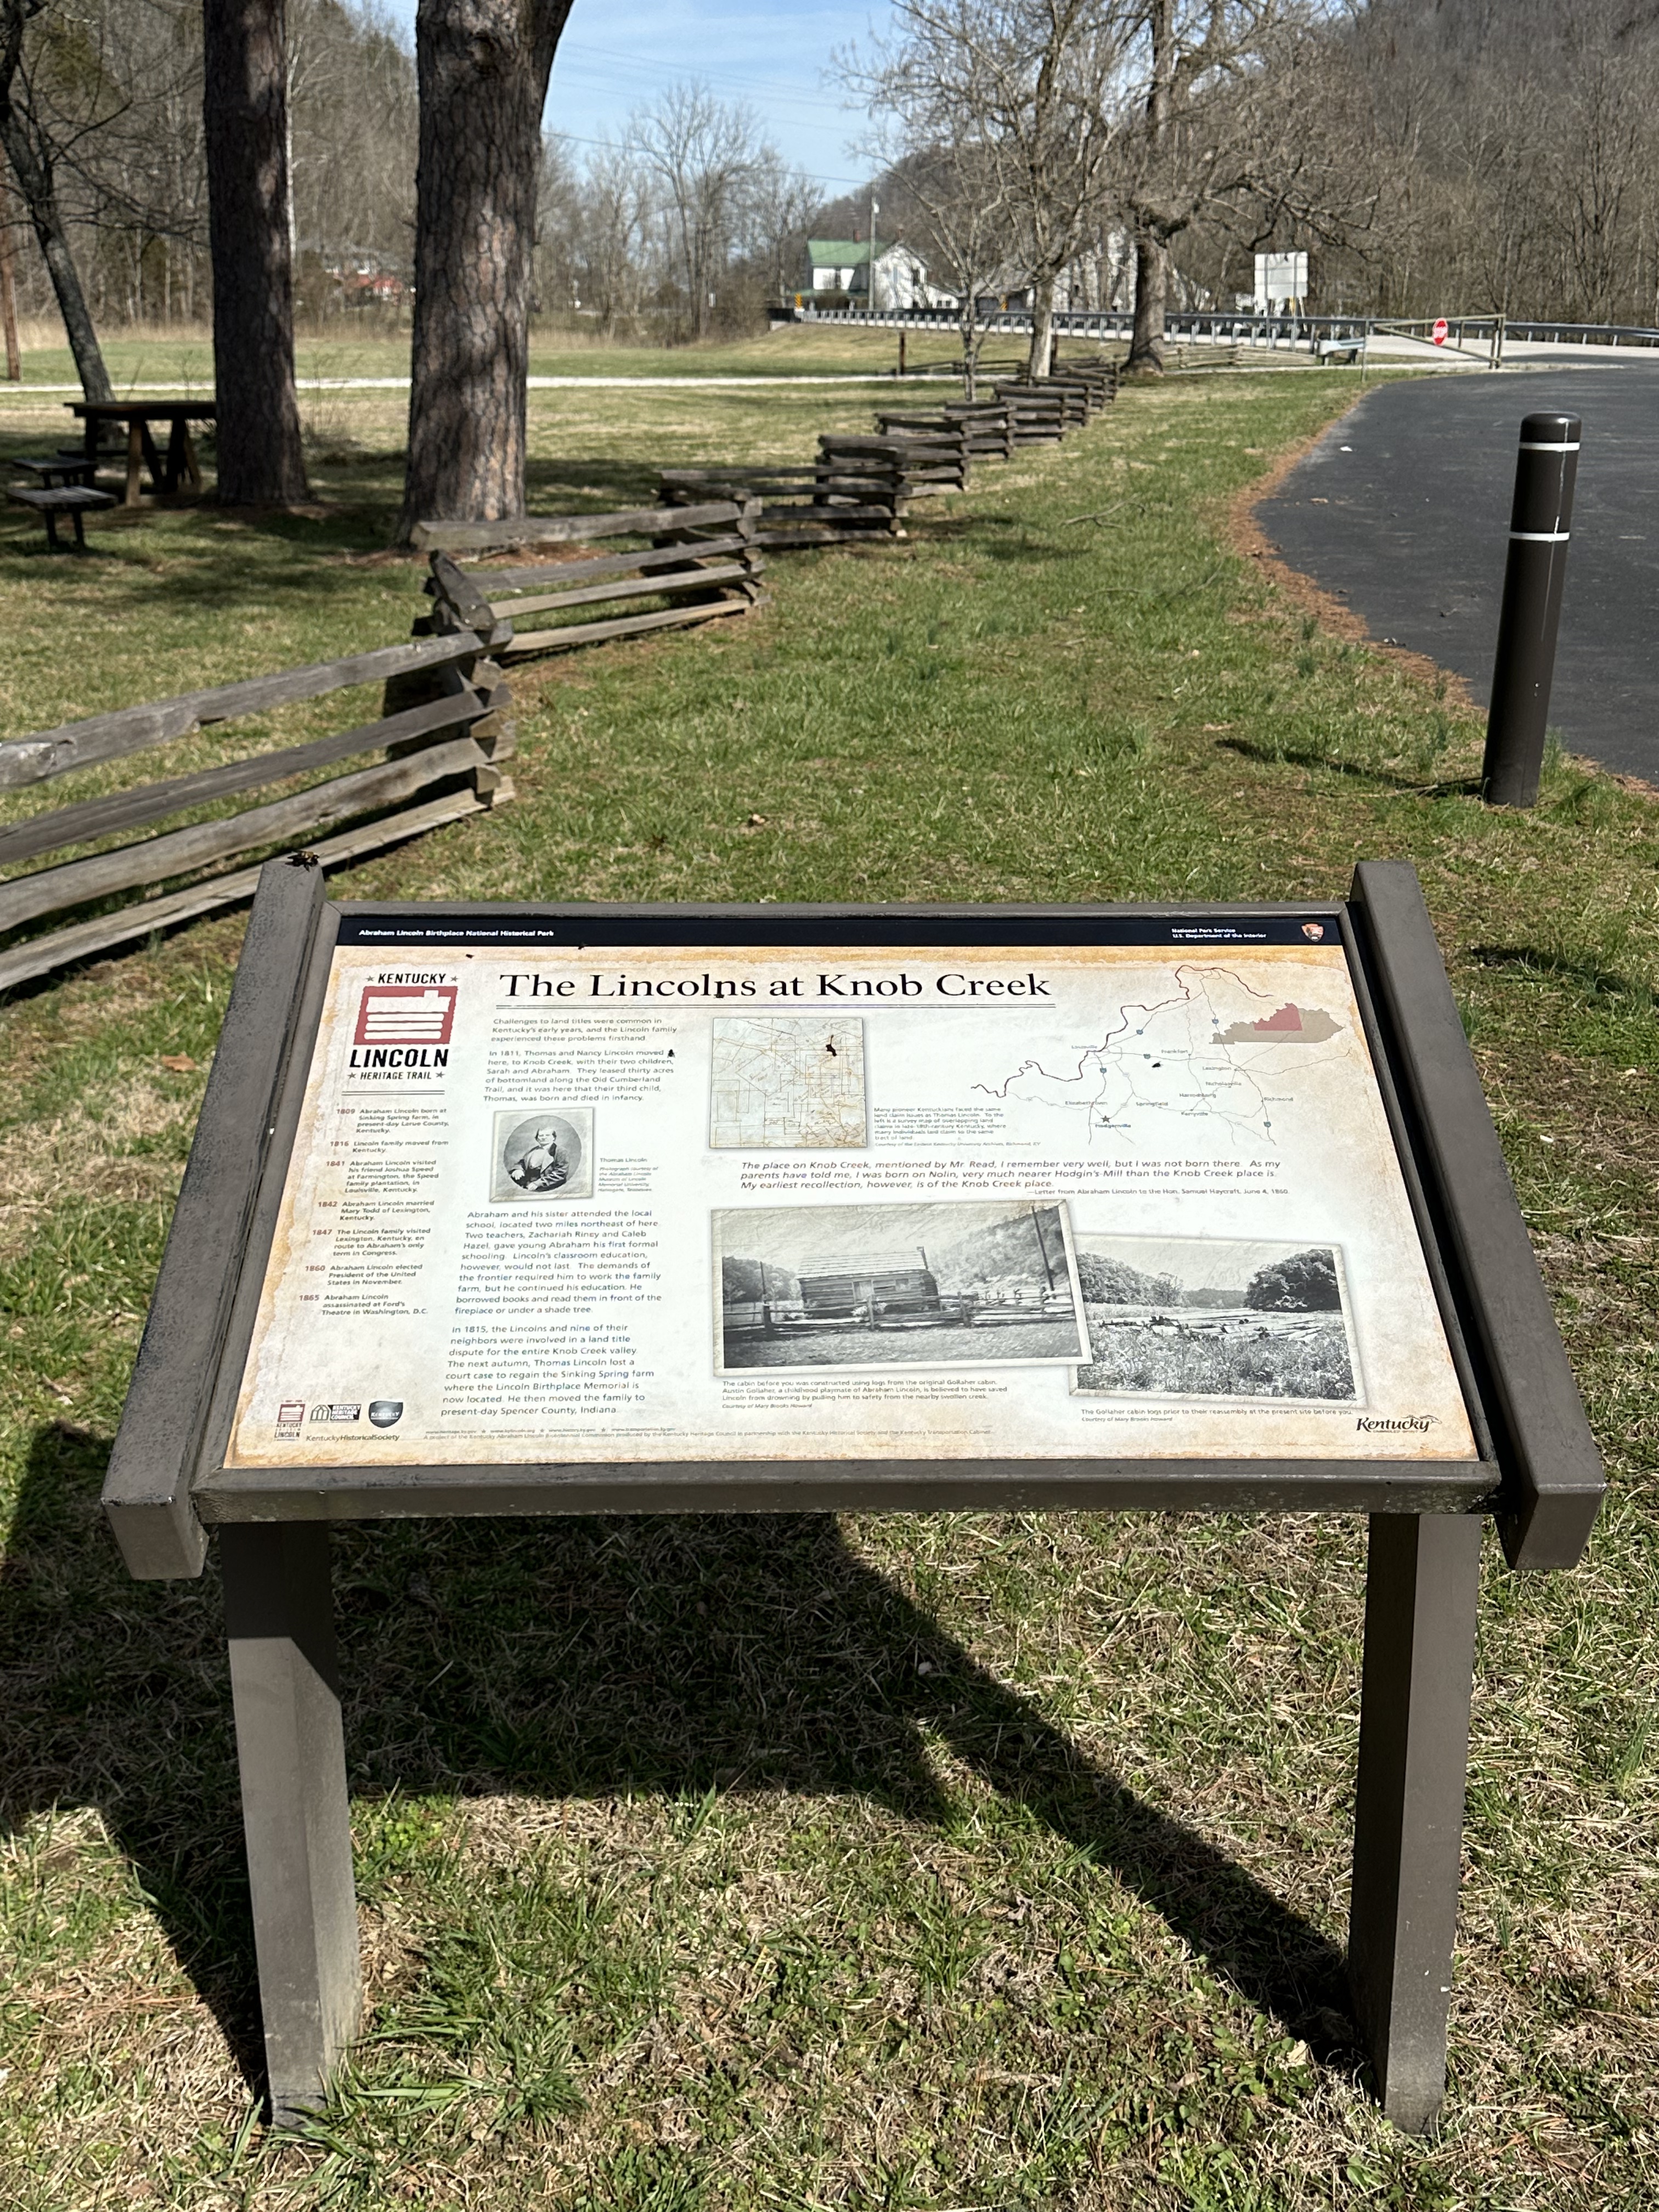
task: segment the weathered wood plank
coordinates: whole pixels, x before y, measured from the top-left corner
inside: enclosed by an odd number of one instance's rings
[[[818,545],[848,544],[861,543],[886,544],[905,539],[906,534],[901,527],[886,530],[855,526],[842,527],[828,524],[817,526],[786,526],[762,530],[758,542],[769,548],[780,550],[808,548]]]
[[[12,485],[6,487],[7,497],[40,514],[91,512],[115,505],[114,495],[82,484],[41,488]]]
[[[611,535],[648,534],[671,526],[683,526],[690,520],[714,524],[738,520],[741,511],[734,502],[724,501],[688,510],[639,509],[595,516],[543,517],[526,516],[489,523],[425,522],[416,525],[411,539],[418,549],[483,551],[543,543],[580,542]]]
[[[530,654],[570,649],[659,629],[690,625],[708,620],[746,613],[756,602],[744,596],[706,606],[675,609],[610,621],[570,625],[551,630],[525,632],[501,649],[503,654],[519,658]]]
[[[504,641],[511,629],[502,629],[492,614],[486,597],[464,570],[441,551],[431,555],[431,575],[428,588],[434,588],[440,605],[447,606],[453,620],[441,626],[446,630],[456,627],[476,630],[490,647]]]
[[[694,539],[677,545],[522,568],[477,569],[466,572],[477,585],[490,589],[528,589],[563,580],[574,584],[605,575],[620,575],[636,569],[670,568],[689,557],[714,556],[745,550],[750,541],[734,533]]]
[[[745,580],[751,571],[740,564],[725,564],[708,568],[693,568],[668,574],[653,574],[629,581],[593,586],[568,592],[492,602],[492,611],[515,622],[530,614],[647,596],[668,595]],[[697,550],[683,548],[682,557]]]
[[[289,1060],[291,1030],[300,1012],[325,900],[321,871],[289,860],[261,872],[259,892],[240,951],[234,989],[214,1057],[198,1133],[184,1176],[104,1487],[102,1504],[131,1574],[146,1580],[200,1573],[207,1544],[190,1494],[247,1231],[274,1128],[273,1109]]]
[[[337,778],[276,802],[221,820],[202,823],[11,880],[0,886],[0,929],[9,929],[46,914],[173,875],[263,845],[281,843],[356,811],[390,804],[446,776],[482,765],[486,757],[469,737],[428,746],[401,760]]]
[[[776,472],[772,480],[755,485],[757,496],[762,503],[795,495],[821,496],[838,492],[859,495],[890,486],[902,487],[912,479],[909,472],[884,470],[861,470],[839,466]]]
[[[336,660],[136,706],[0,744],[0,789],[17,787],[168,741],[202,726],[346,688],[468,659],[483,652],[483,641],[471,631],[400,643]]]
[[[470,725],[492,711],[489,702],[469,690],[465,697],[446,698],[316,741],[58,809],[0,831],[0,866],[15,865],[41,853],[127,830],[240,790],[254,788],[349,757],[447,728]]]
[[[134,941],[162,929],[252,896],[262,868],[257,866],[212,878],[167,896],[143,899],[123,909],[29,941],[0,955],[0,992]],[[311,846],[324,867],[333,867],[486,810],[483,804],[470,788],[360,825]],[[511,793],[504,787],[494,794],[498,805]]]

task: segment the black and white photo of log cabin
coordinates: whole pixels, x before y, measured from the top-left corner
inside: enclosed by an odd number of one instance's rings
[[[1078,1370],[1076,1389],[1081,1393],[1290,1400],[1356,1404],[1362,1395],[1341,1255],[1338,1245],[1221,1239],[1109,1237],[1079,1231],[1077,1256],[1091,1346],[1091,1361]]]
[[[1050,1202],[941,1202],[723,1209],[714,1215],[714,1255],[720,1292],[716,1358],[720,1370],[798,1365],[848,1367],[1074,1363],[1087,1354],[1080,1291],[1065,1209]]]

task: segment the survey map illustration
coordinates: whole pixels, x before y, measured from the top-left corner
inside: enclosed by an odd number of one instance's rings
[[[864,1147],[867,1141],[864,1026],[860,1018],[716,1015],[713,1019],[710,1146],[714,1150],[777,1148],[806,1150]]]
[[[1326,1085],[1321,1077],[1344,1074],[1366,1048],[1350,1024],[1325,1009],[1249,983],[1228,966],[1183,963],[1173,969],[1170,993],[1151,1002],[1109,1006],[1100,1036],[1067,1061],[1027,1060],[1000,1083],[975,1087],[1003,1102],[1021,1101],[1085,1116],[1091,1146],[1114,1137],[1133,1146],[1199,1139],[1194,1123],[1254,1146],[1273,1147],[1285,1142],[1286,1109],[1309,1101]]]

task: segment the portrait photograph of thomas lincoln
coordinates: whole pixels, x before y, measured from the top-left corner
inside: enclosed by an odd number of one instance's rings
[[[592,1114],[586,1109],[566,1108],[502,1112],[495,1115],[491,1197],[496,1200],[568,1199],[588,1196],[592,1190]]]

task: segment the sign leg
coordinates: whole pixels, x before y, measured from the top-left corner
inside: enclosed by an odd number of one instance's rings
[[[242,1801],[272,2119],[281,2124],[323,2101],[328,2078],[357,2028],[361,2007],[360,1960],[330,1586],[328,1528],[319,1523],[225,1525],[220,1540]]]
[[[1444,2095],[1447,2021],[1458,1897],[1482,1521],[1477,1516],[1374,1515],[1370,1517],[1349,1968],[1356,2020],[1374,2068],[1384,2113],[1406,2132],[1421,2133],[1437,2116]]]

